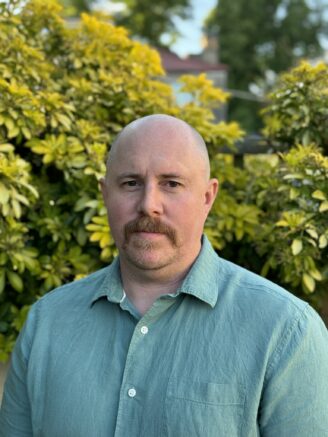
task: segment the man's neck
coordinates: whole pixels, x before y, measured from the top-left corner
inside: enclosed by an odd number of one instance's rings
[[[128,269],[121,261],[120,265],[121,269],[121,276],[124,289],[128,298],[139,312],[144,315],[152,305],[156,299],[162,295],[175,293],[178,289],[189,270],[190,266],[178,274],[169,276],[164,275],[157,271],[135,271],[132,269]]]

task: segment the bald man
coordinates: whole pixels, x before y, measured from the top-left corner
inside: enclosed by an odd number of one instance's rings
[[[45,296],[34,305],[16,345],[6,386],[0,418],[0,436],[5,437],[27,436],[64,437],[114,436],[119,437],[174,437],[295,436],[308,437],[328,435],[328,336],[324,324],[312,308],[276,285],[218,257],[203,233],[204,223],[217,194],[218,181],[210,178],[208,154],[203,140],[197,132],[185,122],[169,116],[158,114],[136,120],[124,129],[113,144],[101,186],[111,229],[119,254],[111,265],[81,280],[61,287]]]

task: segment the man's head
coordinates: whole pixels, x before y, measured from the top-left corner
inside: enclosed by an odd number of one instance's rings
[[[107,175],[101,182],[104,199],[108,212],[109,222],[113,236],[120,253],[121,263],[145,271],[156,271],[160,270],[173,274],[190,266],[199,253],[204,223],[216,196],[218,184],[216,179],[209,179],[209,161],[206,146],[202,138],[191,126],[179,119],[166,115],[159,114],[145,117],[132,122],[122,131],[113,144],[107,164]]]

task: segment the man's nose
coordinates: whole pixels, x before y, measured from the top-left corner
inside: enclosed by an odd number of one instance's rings
[[[156,216],[161,215],[163,211],[162,197],[159,188],[155,185],[146,185],[142,191],[141,196],[138,207],[138,212],[143,215]]]

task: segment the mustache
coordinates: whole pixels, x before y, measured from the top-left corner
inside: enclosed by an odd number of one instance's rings
[[[177,238],[176,231],[171,227],[162,222],[160,219],[145,216],[134,220],[126,224],[124,228],[125,239],[128,243],[131,234],[138,232],[148,232],[165,234],[171,241],[175,245],[177,245]]]

